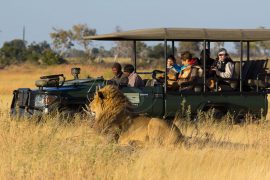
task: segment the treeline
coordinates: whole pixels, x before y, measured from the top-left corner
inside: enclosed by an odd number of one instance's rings
[[[92,41],[84,40],[84,36],[92,36],[97,34],[97,30],[89,27],[85,23],[72,26],[69,30],[53,28],[53,31],[50,35],[52,41],[51,45],[45,41],[38,43],[34,42],[30,44],[20,39],[16,39],[9,42],[5,42],[0,49],[0,66],[28,62],[36,64],[45,64],[50,65],[54,64],[67,63],[69,58],[79,58],[84,60],[84,62],[94,62],[97,58],[100,62],[107,57],[112,57],[116,60],[120,57],[132,57],[133,49],[133,42],[125,41],[116,41],[110,49],[106,49],[102,46],[98,47],[95,46]],[[138,59],[145,60],[144,62],[150,62],[156,59],[164,58],[164,44],[162,43],[151,44],[143,42],[137,42],[137,55]],[[264,41],[262,42],[254,42],[250,43],[250,55],[258,57],[263,56],[268,57],[270,53],[270,41]],[[192,52],[194,56],[198,56],[203,47],[201,42],[177,42],[174,51],[178,54],[183,51],[188,50]],[[216,42],[211,44],[211,51],[213,56],[217,52],[219,48],[224,47],[224,42]],[[231,54],[235,56],[240,56],[240,43],[236,42],[234,44],[235,51]],[[168,53],[172,54],[172,48],[169,42],[168,49]],[[116,32],[122,31],[120,27],[116,27]],[[244,48],[246,48],[246,44],[244,44]]]
[[[3,66],[14,64],[17,64],[26,62],[30,62],[36,64],[48,64],[46,65],[59,64],[65,62],[63,58],[51,48],[49,44],[45,41],[40,43],[36,43],[34,42],[27,46],[27,43],[22,40],[18,39],[16,39],[9,42],[5,42],[0,50],[0,64]]]

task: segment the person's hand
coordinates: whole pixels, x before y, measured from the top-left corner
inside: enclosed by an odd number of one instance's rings
[[[212,71],[217,71],[217,68],[216,67],[212,67],[211,70]]]

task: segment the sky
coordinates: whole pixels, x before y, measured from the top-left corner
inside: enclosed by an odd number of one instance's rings
[[[96,29],[98,34],[109,33],[114,32],[116,26],[120,26],[123,30],[127,30],[147,28],[170,27],[203,28],[256,28],[263,26],[270,29],[270,0],[228,0],[224,1],[216,0],[127,0],[35,0],[0,0],[0,45],[7,41],[22,37],[23,25],[26,29],[26,39],[27,43],[36,42],[46,41],[51,42],[49,34],[54,31],[52,27],[66,29],[70,29],[74,24],[86,24],[90,27]]]

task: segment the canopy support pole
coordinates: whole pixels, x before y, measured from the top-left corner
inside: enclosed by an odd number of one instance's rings
[[[167,114],[167,99],[166,101],[167,97],[166,98],[167,90],[167,41],[165,38],[164,43],[164,55],[165,69],[165,73],[164,82],[165,80],[164,85],[164,97],[163,95],[164,101],[163,101],[164,103],[164,111],[163,118],[166,118]]]
[[[172,55],[175,56],[175,41],[173,39],[172,44]]]
[[[239,71],[240,79],[239,77],[240,85],[240,90],[239,88],[241,94],[242,90],[243,91],[242,87],[243,89],[242,85],[243,87],[242,76],[242,68],[243,54],[243,41],[240,41],[241,46],[240,55],[240,62]]]
[[[206,90],[206,50],[205,52],[206,48],[206,40],[204,40],[203,43],[203,51],[204,49],[203,53],[204,51],[203,57],[204,55],[203,68],[203,91],[205,94]]]
[[[251,60],[250,59],[250,43],[251,42],[247,41],[247,61]]]
[[[136,54],[137,54],[136,44],[136,40],[134,40],[133,43],[133,54],[134,68],[135,68],[134,71],[137,72],[137,58]]]

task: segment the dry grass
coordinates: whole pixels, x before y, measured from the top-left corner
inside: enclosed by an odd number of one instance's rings
[[[151,145],[141,149],[129,147],[122,147],[116,144],[107,143],[104,138],[94,133],[89,126],[86,118],[75,117],[75,122],[71,124],[60,123],[58,117],[47,117],[45,123],[36,124],[34,119],[30,120],[11,120],[9,116],[9,108],[12,89],[20,87],[34,87],[33,82],[41,75],[59,73],[69,74],[70,65],[50,67],[35,67],[31,66],[13,67],[0,71],[0,153],[0,179],[7,179],[208,179],[270,179],[270,145],[269,126],[268,122],[256,124],[236,125],[228,125],[221,123],[215,124],[207,122],[196,125],[188,124],[181,129],[187,138],[183,144],[169,147],[162,147]],[[82,75],[100,75],[105,72],[101,67],[95,68],[84,65]]]

